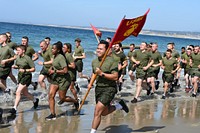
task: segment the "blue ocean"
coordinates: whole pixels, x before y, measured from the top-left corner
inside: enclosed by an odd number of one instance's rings
[[[12,41],[18,43],[16,44],[21,44],[21,39],[24,35],[29,37],[29,45],[30,45],[36,50],[34,51],[39,51],[40,49],[39,45],[40,41],[44,39],[46,37],[50,37],[51,39],[51,44],[52,44],[58,41],[65,43],[67,42],[72,44],[73,48],[73,50],[75,45],[74,41],[77,37],[81,39],[82,40],[81,44],[85,50],[86,55],[86,59],[84,59],[84,69],[83,73],[89,75],[91,75],[91,62],[96,56],[95,57],[95,52],[97,45],[97,41],[92,30],[78,29],[58,27],[58,26],[52,27],[54,26],[43,26],[26,24],[22,24],[10,23],[0,22],[0,33],[11,32],[12,34]],[[151,36],[149,35],[140,35],[137,37],[131,36],[122,42],[123,45],[127,45],[131,43],[135,43],[137,45],[144,41],[148,43],[153,42],[157,42],[159,45],[159,51],[163,53],[166,49],[168,41],[169,42],[174,42],[175,44],[176,49],[180,52],[181,48],[186,46],[190,44],[194,45],[198,45],[200,44],[200,40],[188,39],[177,38],[169,37]],[[37,65],[37,61],[35,61],[36,68],[36,72],[33,75],[33,79],[37,81],[37,78],[42,66]],[[102,34],[102,39],[106,39],[106,37],[110,37],[112,38],[114,36],[114,32],[102,31],[103,35]],[[125,49],[125,53],[129,52]],[[39,58],[40,61],[43,58]],[[16,71],[13,72],[16,74]]]

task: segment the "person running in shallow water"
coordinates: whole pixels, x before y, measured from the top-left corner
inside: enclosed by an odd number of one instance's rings
[[[38,52],[40,56],[42,56],[44,61],[42,62],[43,61],[38,61],[38,64],[42,66],[43,66],[41,72],[40,70],[40,74],[38,78],[38,82],[40,85],[43,91],[40,97],[41,100],[44,100],[48,94],[48,91],[44,80],[47,78],[48,81],[50,82],[48,71],[49,69],[52,65],[53,59],[53,55],[51,51],[52,47],[53,46],[48,45],[45,40],[44,40],[40,42],[40,45],[41,51]]]
[[[60,42],[56,42],[58,43],[54,43],[52,47],[52,54],[54,55],[53,59],[52,66],[49,70],[50,79],[51,81],[49,88],[49,105],[51,114],[44,119],[49,120],[56,119],[55,106],[55,96],[57,91],[58,91],[60,100],[64,102],[70,102],[74,103],[76,109],[80,108],[79,107],[79,101],[75,99],[70,97],[71,96],[66,96],[67,91],[71,83],[71,79],[69,74],[68,71],[68,66],[66,60],[66,58],[62,50],[62,43]]]
[[[198,45],[194,47],[194,51],[191,56],[190,63],[191,68],[190,70],[190,74],[192,78],[193,91],[192,96],[192,97],[196,97],[197,96],[198,84],[200,76],[200,49]]]
[[[6,34],[0,34],[0,45],[1,43],[0,52],[0,82],[1,90],[2,88],[4,92],[10,93],[10,89],[8,89],[6,84],[6,80],[10,73],[12,68],[11,69],[13,62],[16,58],[14,51],[8,46],[6,42],[7,42],[7,38],[8,39]]]
[[[117,92],[116,83],[116,82],[118,78],[118,63],[114,61],[115,60],[111,57],[107,56],[101,68],[99,68],[100,63],[109,45],[107,41],[101,40],[99,44],[98,45],[96,52],[97,54],[97,58],[92,61],[92,66],[93,74],[91,75],[97,74],[96,84],[95,93],[96,106],[95,107],[94,116],[92,124],[92,128],[90,133],[95,133],[101,122],[101,116],[105,116],[115,111],[115,110],[119,110],[123,109],[127,114],[129,111],[129,110],[127,106],[123,100],[120,100],[118,104],[117,102],[114,106],[110,104],[114,97]],[[92,85],[91,81],[88,86],[89,89],[90,87],[91,89]]]
[[[162,63],[161,67],[164,71],[163,72],[162,78],[163,78],[164,89],[164,93],[163,93],[161,98],[164,99],[166,98],[166,96],[169,86],[172,86],[172,83],[174,79],[174,77],[176,73],[180,67],[179,63],[178,62],[175,58],[172,57],[172,50],[168,49],[165,54],[166,54],[166,56],[162,58]],[[172,89],[173,91],[173,87],[170,87],[170,92],[173,92]]]
[[[26,47],[22,45],[21,45],[17,47],[17,55],[18,55],[16,60],[15,65],[11,66],[15,69],[18,69],[18,83],[19,83],[18,87],[16,91],[16,97],[14,106],[10,111],[10,113],[15,114],[21,98],[21,94],[25,95],[27,97],[32,101],[33,101],[34,106],[33,107],[35,110],[38,107],[39,99],[34,97],[33,95],[28,92],[28,87],[31,83],[32,78],[32,74],[31,73],[35,71],[35,67],[34,63],[29,56],[25,55]]]
[[[76,44],[75,49],[73,55],[74,60],[76,67],[77,72],[78,70],[78,74],[80,78],[85,78],[89,81],[88,82],[90,81],[90,77],[89,77],[85,75],[84,76],[82,72],[83,70],[83,62],[82,60],[86,58],[86,55],[85,55],[83,47],[81,45],[81,39],[77,38],[75,40],[75,46]]]
[[[17,44],[15,42],[11,41],[12,35],[10,32],[6,32],[7,37],[8,37],[7,41],[7,45],[12,49],[15,50],[17,46]],[[16,86],[18,85],[17,80],[13,74],[11,69],[9,76],[13,82],[14,82]],[[11,64],[13,65],[14,64],[14,60]]]
[[[70,74],[71,82],[70,87],[69,87],[75,99],[79,101],[79,104],[81,100],[80,99],[79,97],[78,99],[77,93],[81,90],[77,90],[77,92],[74,87],[75,87],[76,76],[76,72],[74,60],[72,56],[71,50],[71,46],[72,47],[70,43],[64,43],[63,47],[63,51],[66,57],[66,59],[68,66],[68,73]],[[58,104],[60,105],[65,101],[59,101]]]
[[[26,55],[27,55],[34,61],[36,61],[38,59],[38,55],[35,51],[29,44],[29,38],[27,36],[23,36],[25,37],[22,37],[22,42],[21,40],[22,46],[23,44],[26,48],[25,56]],[[36,90],[37,88],[38,83],[36,82],[31,82],[31,84],[34,88],[32,89]]]
[[[192,89],[192,87],[190,77],[190,68],[191,70],[190,64],[190,60],[192,52],[192,50],[193,49],[189,48],[186,50],[186,54],[183,54],[181,57],[182,66],[184,70],[185,85],[185,91],[188,92]]]
[[[126,67],[128,64],[128,62],[126,56],[123,51],[122,48],[122,44],[120,43],[114,45],[114,50],[112,54],[112,56],[114,60],[114,61],[118,63],[118,82],[117,80],[118,89],[119,93],[122,89],[122,86],[124,75],[126,75]]]
[[[135,44],[132,43],[131,45],[130,43],[129,50],[127,57],[129,59],[128,72],[129,76],[132,81],[134,81],[135,78],[134,73],[136,69],[136,65],[135,64],[132,60],[131,58],[132,58],[133,53],[135,50]]]
[[[149,87],[149,89],[147,89],[147,95],[151,95],[149,94],[153,95],[156,89],[157,90],[159,86],[159,81],[157,81],[155,82],[156,79],[158,79],[158,75],[160,70],[160,67],[162,63],[162,57],[160,53],[159,51],[158,53],[158,44],[156,43],[152,43],[151,52],[150,50],[151,57],[154,62],[150,68],[148,69],[147,74],[147,84]]]
[[[147,72],[150,67],[154,62],[152,59],[151,54],[146,50],[147,44],[146,42],[142,42],[140,45],[140,49],[135,51],[133,54],[132,59],[133,62],[137,65],[136,70],[136,92],[135,96],[131,101],[131,103],[135,103],[138,102],[138,97],[139,97],[142,90],[142,82],[146,80]]]

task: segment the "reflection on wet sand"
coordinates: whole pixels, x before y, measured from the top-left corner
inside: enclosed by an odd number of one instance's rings
[[[169,98],[164,100],[156,99],[148,99],[144,101],[133,104],[128,102],[132,96],[123,97],[128,104],[130,109],[130,113],[126,114],[121,111],[117,111],[107,116],[102,118],[101,124],[98,130],[99,133],[112,133],[151,132],[157,132],[159,131],[163,133],[174,132],[174,128],[178,132],[186,133],[189,132],[199,132],[200,128],[200,100],[198,97],[194,99],[194,98],[187,97],[179,98],[181,97]],[[94,108],[94,104],[93,95],[90,95],[85,105],[84,105],[80,115],[75,115],[73,109],[70,104],[63,105],[56,108],[56,112],[58,112],[56,120],[46,121],[45,118],[49,113],[48,102],[41,102],[38,110],[26,109],[32,106],[28,102],[24,101],[21,103],[20,108],[16,116],[12,116],[8,113],[12,105],[1,104],[0,108],[3,108],[3,114],[0,118],[0,132],[3,133],[13,132],[14,133],[62,133],[66,132],[75,133],[88,133],[90,130],[93,116]]]

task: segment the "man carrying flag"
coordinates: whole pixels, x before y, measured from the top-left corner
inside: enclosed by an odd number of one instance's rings
[[[148,10],[146,14],[137,18],[131,19],[123,19],[120,24],[110,44],[107,42],[103,40],[99,43],[96,51],[97,55],[97,57],[92,63],[93,72],[92,77],[89,84],[88,85],[88,91],[87,91],[83,100],[78,110],[79,112],[96,78],[96,84],[95,93],[96,103],[97,103],[95,107],[94,116],[92,124],[92,128],[90,133],[95,133],[100,124],[101,120],[101,116],[105,116],[113,112],[113,111],[123,109],[128,114],[129,110],[127,106],[123,100],[121,100],[117,103],[114,105],[110,105],[110,104],[114,97],[117,91],[116,88],[116,81],[118,77],[118,66],[116,62],[114,62],[113,58],[109,56],[108,55],[108,51],[109,52],[112,46],[112,45],[120,43],[126,38],[131,35],[137,36],[141,30],[145,22],[147,14],[148,14],[149,10]]]
[[[129,111],[129,110],[127,106],[123,100],[120,100],[119,103],[114,104],[116,105],[110,105],[110,104],[114,97],[117,92],[116,82],[118,79],[118,64],[113,60],[115,59],[107,55],[103,65],[99,69],[100,63],[102,59],[106,53],[107,48],[108,50],[109,44],[107,41],[103,40],[102,39],[98,45],[96,52],[97,56],[97,58],[93,60],[92,65],[93,74],[92,77],[95,74],[97,74],[96,84],[95,93],[96,106],[95,107],[94,117],[93,119],[91,133],[95,133],[100,124],[101,120],[101,116],[105,116],[111,113],[116,110],[120,110],[123,109],[127,114]],[[90,84],[89,83],[88,87],[91,88]]]

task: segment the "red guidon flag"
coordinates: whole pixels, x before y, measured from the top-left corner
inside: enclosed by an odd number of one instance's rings
[[[110,47],[113,47],[111,46],[121,42],[125,39],[131,35],[135,36],[136,37],[137,37],[139,33],[142,29],[145,23],[148,12],[149,14],[150,9],[148,9],[148,11],[142,16],[136,18],[130,19],[126,19],[124,18],[121,22],[113,38],[111,44],[110,42]]]
[[[98,29],[91,24],[90,24],[94,32],[94,34],[101,38],[102,34]]]

